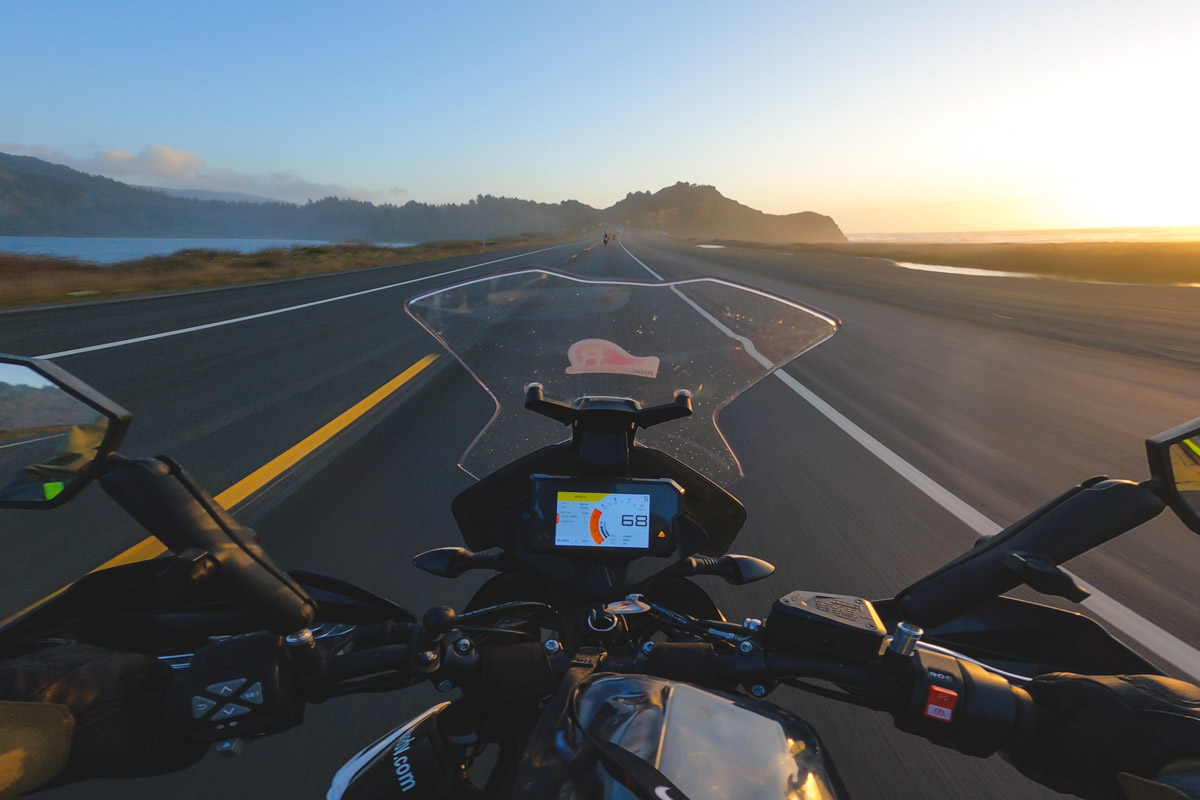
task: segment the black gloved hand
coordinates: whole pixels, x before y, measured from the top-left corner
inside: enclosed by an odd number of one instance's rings
[[[1053,673],[1041,676],[1026,687],[1042,713],[1037,737],[1018,751],[1004,754],[1021,773],[1055,790],[1093,800],[1125,800],[1116,777],[1119,772],[1153,779],[1166,764],[1179,759],[1200,757],[1200,688],[1178,680],[1149,675],[1121,676],[1086,676],[1067,673]]]
[[[122,653],[82,644],[68,644],[49,647],[18,658],[0,662],[0,700],[54,703],[66,706],[76,720],[67,765],[55,780],[54,785],[96,777],[135,777],[155,775],[184,769],[202,757],[206,748],[173,733],[164,716],[163,693],[171,671],[156,659],[138,654]]]

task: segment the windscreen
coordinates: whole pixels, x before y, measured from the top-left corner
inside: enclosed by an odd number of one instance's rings
[[[570,437],[563,425],[524,409],[525,386],[532,382],[542,383],[546,397],[571,402],[583,396],[630,397],[647,406],[670,403],[677,389],[692,392],[693,416],[639,431],[637,442],[669,454],[724,487],[741,476],[741,466],[715,422],[720,409],[763,377],[835,333],[838,323],[831,317],[786,299],[734,283],[708,278],[655,283],[587,279],[535,268],[465,281],[409,299],[405,310],[469,370],[497,402],[496,412],[460,459],[460,466],[477,479],[534,450]]]

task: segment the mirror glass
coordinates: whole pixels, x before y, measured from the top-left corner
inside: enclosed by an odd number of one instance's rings
[[[1174,484],[1184,502],[1200,516],[1200,435],[1173,443],[1169,449]]]
[[[48,503],[64,492],[96,458],[108,428],[108,419],[94,408],[78,400],[29,366],[0,363],[0,502]]]

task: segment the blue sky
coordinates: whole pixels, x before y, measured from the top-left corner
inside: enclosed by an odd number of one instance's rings
[[[1190,0],[964,3],[933,2],[625,3],[96,3],[43,1],[0,4],[0,151],[31,154],[135,183],[243,191],[296,200],[335,194],[383,202],[460,202],[481,193],[608,206],[629,191],[659,188],[679,180],[714,184],[726,195],[771,213],[820,210],[851,232],[1200,224],[1200,110],[1200,3]]]

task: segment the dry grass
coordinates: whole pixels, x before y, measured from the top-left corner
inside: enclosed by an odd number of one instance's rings
[[[736,242],[716,242],[731,246],[758,247],[795,253],[832,253],[890,259],[896,261],[1031,273],[1069,279],[1137,283],[1170,284],[1200,283],[1200,242],[1084,242],[1062,243],[874,243],[759,245]]]
[[[399,249],[360,244],[340,244],[272,249],[253,253],[199,249],[101,266],[70,259],[0,253],[0,306],[58,302],[270,280],[385,265],[407,263],[552,243],[562,239],[547,235],[527,234],[496,239],[434,242]]]

